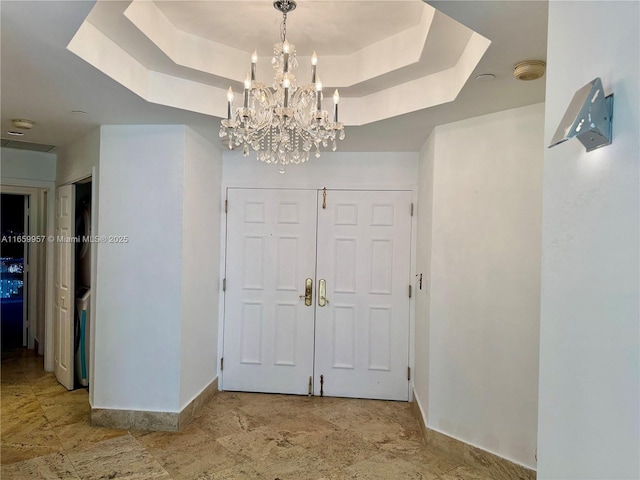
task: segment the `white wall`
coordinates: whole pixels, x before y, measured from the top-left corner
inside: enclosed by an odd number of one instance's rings
[[[321,158],[316,158],[312,155],[308,162],[302,165],[287,166],[285,175],[278,173],[278,167],[258,161],[253,153],[248,157],[244,157],[241,152],[227,150],[223,155],[223,185],[239,187],[302,188],[352,188],[356,186],[372,188],[378,187],[403,186],[410,188],[416,185],[418,153],[411,152],[323,152]]]
[[[437,127],[421,155],[421,186],[433,182],[430,291],[418,291],[417,296],[430,298],[416,301],[420,310],[416,316],[430,315],[417,321],[416,332],[427,332],[427,339],[416,337],[416,350],[428,348],[428,366],[424,354],[416,354],[417,392],[424,413],[428,408],[427,425],[431,428],[531,468],[535,468],[537,406],[542,156],[544,105],[536,104]],[[428,249],[429,192],[421,189],[421,209],[425,204],[427,211],[419,214],[421,237]],[[429,267],[428,254],[420,257],[418,271]],[[428,385],[424,384],[426,376],[424,368],[428,368]]]
[[[220,148],[186,127],[183,212],[184,216],[182,239],[182,318],[180,380],[180,408],[184,407],[209,384],[214,380],[217,374],[218,314],[218,303],[220,259],[221,186],[222,154]]]
[[[123,244],[100,243],[98,252],[95,343],[94,408],[178,412],[216,378],[217,370],[219,264],[221,212],[221,150],[186,126],[164,126],[102,126],[100,136],[100,193],[99,232],[100,236],[127,235],[130,241]]]
[[[640,2],[549,2],[547,102],[544,142],[549,143],[575,91],[596,77],[601,76],[606,94],[614,92],[613,144],[588,154],[577,138],[545,151],[539,410],[538,479],[640,479],[640,421],[639,414],[640,348],[639,313],[640,293],[640,195],[639,86]]]
[[[84,178],[91,176],[93,167],[98,167],[100,156],[100,128],[96,128],[72,144],[57,150],[57,170],[56,181],[57,185],[61,185],[76,182]]]
[[[182,244],[185,126],[101,126],[99,213],[98,223],[100,235],[128,235],[128,243],[120,244],[102,243],[98,248],[95,345],[94,408],[158,411],[178,411],[180,387],[180,342],[182,306]]]
[[[415,356],[414,379],[414,392],[417,403],[421,409],[426,424],[428,424],[429,372],[430,336],[429,332],[430,320],[430,296],[429,292],[431,271],[433,200],[435,153],[435,131],[434,129],[419,153],[419,160],[417,217],[416,275],[422,274],[422,289],[420,289],[419,278],[414,282],[415,300]]]
[[[3,185],[39,186],[39,183],[34,184],[33,181],[40,182],[50,182],[55,181],[56,175],[56,154],[52,153],[38,152],[16,149],[2,147],[0,157],[0,169],[1,181]]]

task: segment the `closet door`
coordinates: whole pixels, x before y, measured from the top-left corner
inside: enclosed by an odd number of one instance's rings
[[[74,384],[74,300],[75,284],[74,279],[75,265],[75,243],[58,241],[55,244],[55,257],[56,267],[55,290],[56,291],[54,321],[54,373],[58,381],[69,390],[73,390]],[[72,238],[75,233],[75,185],[64,185],[56,189],[55,233],[57,237]]]
[[[320,378],[322,374],[324,395],[395,400],[408,400],[409,308],[411,213],[411,191],[326,191],[326,201],[322,190],[319,194],[318,222],[316,319],[315,394],[320,392]],[[327,285],[322,299],[322,281]]]
[[[308,394],[310,378],[313,374],[314,327],[314,304],[310,296],[305,303],[305,287],[308,278],[311,283],[315,277],[317,199],[315,190],[228,189],[225,315],[222,382],[224,390],[300,394]]]

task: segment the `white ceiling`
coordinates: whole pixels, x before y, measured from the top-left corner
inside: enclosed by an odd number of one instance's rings
[[[340,55],[349,54],[415,26],[419,24],[423,6],[419,0],[389,1],[370,1],[364,6],[363,2],[343,1],[303,1],[297,9],[287,15],[288,35],[300,51],[317,51],[319,55],[334,54]],[[283,16],[273,8],[271,1],[161,1],[156,4],[178,30],[249,52],[259,47],[270,50],[273,43],[279,42],[279,31]],[[265,43],[265,38],[272,41]]]
[[[12,118],[29,118],[37,125],[21,139],[25,141],[65,146],[100,124],[187,124],[216,143],[219,119],[214,116],[148,102],[69,51],[67,46],[95,6],[93,1],[54,1],[44,2],[23,0],[19,2],[2,2],[1,101],[1,126],[4,139]],[[365,95],[450,67],[460,55],[472,30],[490,40],[491,44],[454,100],[359,126],[346,127],[347,138],[338,148],[343,151],[415,151],[421,147],[433,126],[483,114],[544,101],[544,80],[521,82],[514,79],[511,73],[514,64],[522,60],[546,58],[547,3],[542,1],[475,1],[428,2],[440,12],[433,17],[429,36],[440,41],[426,41],[420,57],[431,60],[406,65],[348,88],[346,95]],[[315,48],[320,56],[319,71],[325,55],[350,54],[418,25],[422,3],[415,1],[341,1],[309,2],[302,0],[288,19],[288,37],[295,43],[300,55]],[[269,1],[236,1],[230,2],[155,2],[174,26],[192,35],[250,52],[256,47],[267,56],[272,44],[278,40],[280,17]],[[230,83],[224,76],[174,64],[129,22],[122,22],[122,14],[131,2],[109,1],[98,4],[106,12],[97,19],[92,14],[93,24],[122,46],[136,46],[127,53],[148,68],[185,77],[185,70],[191,80],[209,85]],[[494,73],[497,79],[483,84],[472,80],[478,73]],[[228,14],[217,13],[213,22],[207,12],[217,4],[227,5]],[[72,115],[71,110],[86,110],[87,116]],[[311,9],[311,3],[322,3],[322,9]],[[216,98],[206,100],[216,106]],[[265,37],[273,40],[265,45]]]

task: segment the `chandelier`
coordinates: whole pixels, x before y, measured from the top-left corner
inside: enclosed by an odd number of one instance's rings
[[[274,45],[274,55],[271,61],[275,74],[273,84],[269,86],[256,81],[257,51],[251,55],[251,69],[244,82],[243,105],[233,111],[233,91],[230,86],[227,95],[228,104],[227,118],[222,120],[219,136],[227,141],[229,150],[242,146],[244,156],[248,156],[251,149],[257,152],[257,159],[266,163],[278,165],[282,174],[287,164],[299,164],[308,160],[311,149],[315,149],[315,156],[320,158],[320,147],[328,148],[329,144],[334,152],[337,147],[337,140],[343,140],[345,136],[343,124],[338,121],[338,111],[339,93],[336,89],[333,98],[333,115],[322,109],[323,91],[322,83],[316,71],[318,58],[315,51],[311,57],[311,82],[298,85],[294,72],[298,66],[295,46],[286,39],[286,28],[287,14],[296,8],[296,0],[279,0],[273,2],[274,8],[283,14],[280,36],[282,41]]]

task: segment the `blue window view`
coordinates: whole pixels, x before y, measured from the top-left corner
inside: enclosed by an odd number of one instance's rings
[[[22,299],[23,295],[23,286],[24,258],[1,257],[0,260],[0,299]]]
[[[25,197],[22,195],[2,194],[1,201],[1,229],[2,241],[0,245],[0,293],[2,345],[3,350],[23,346],[24,274],[24,243],[20,241],[25,232]]]

